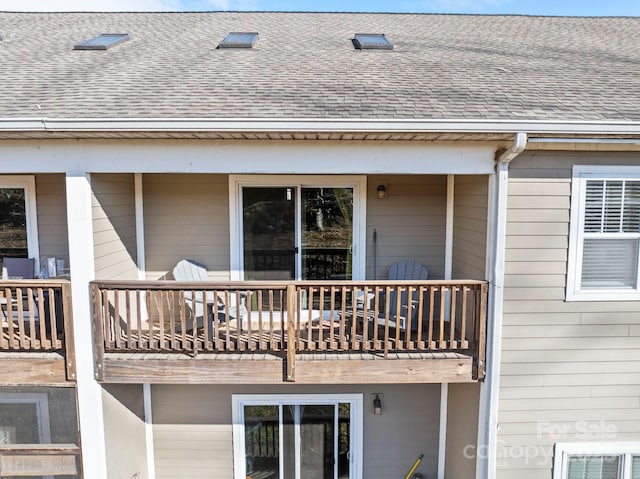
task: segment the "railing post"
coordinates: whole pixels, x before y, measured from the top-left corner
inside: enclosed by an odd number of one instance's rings
[[[104,323],[105,318],[102,317],[101,296],[100,290],[96,284],[90,283],[90,290],[93,327],[95,366],[95,378],[98,382],[104,379],[104,357],[105,353],[104,334]]]
[[[287,381],[290,382],[295,382],[295,366],[296,344],[297,341],[295,336],[296,330],[296,288],[295,284],[288,284],[286,291],[286,308],[287,330]]]
[[[480,285],[479,312],[479,320],[477,338],[476,342],[478,350],[477,353],[478,360],[477,367],[477,380],[484,379],[486,366],[485,362],[486,360],[486,351],[487,309],[488,286],[486,282],[484,282]]]
[[[76,380],[76,361],[74,343],[74,331],[73,327],[71,287],[69,282],[63,282],[61,285],[61,294],[63,318],[64,330],[65,364],[67,380]],[[49,300],[55,305],[55,296]],[[54,315],[56,310],[54,306]]]

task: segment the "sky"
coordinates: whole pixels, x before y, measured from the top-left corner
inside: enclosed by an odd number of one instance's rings
[[[381,12],[445,13],[503,14],[592,16],[640,16],[640,0],[385,0],[226,0],[0,0],[0,11],[209,11],[213,10],[262,11],[326,11]]]

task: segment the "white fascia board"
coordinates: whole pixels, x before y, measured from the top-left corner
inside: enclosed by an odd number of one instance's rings
[[[462,133],[515,133],[524,131],[530,134],[582,134],[587,135],[610,134],[640,134],[640,122],[630,121],[583,121],[511,120],[425,119],[356,119],[214,119],[127,119],[115,118],[95,119],[17,118],[0,118],[0,131],[76,131],[80,132],[103,131],[129,131],[204,132],[208,131],[229,132],[369,132],[374,133],[391,132],[422,133],[426,132],[443,133],[451,132]]]
[[[89,140],[47,141],[12,140],[1,144],[2,157],[12,161],[4,161],[0,169],[3,173],[81,171],[97,173],[193,173],[247,174],[485,174],[492,174],[494,170],[495,145],[490,142],[436,144],[416,142],[389,142],[380,141],[364,142],[248,141],[220,141],[158,140],[125,140],[114,142]]]

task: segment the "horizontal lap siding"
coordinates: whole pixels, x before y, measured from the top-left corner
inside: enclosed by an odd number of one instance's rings
[[[134,178],[133,174],[93,174],[91,180],[93,195],[93,230],[96,279],[137,279],[137,267]]]
[[[564,302],[567,263],[572,164],[640,164],[640,158],[625,154],[557,153],[525,153],[510,165],[507,225],[503,330],[499,402],[498,477],[504,479],[515,477],[522,479],[550,477],[553,463],[553,445],[557,442],[640,440],[640,328],[640,302]]]
[[[445,223],[446,217],[446,177],[435,175],[415,175],[411,176],[395,175],[376,175],[368,177],[367,196],[367,279],[387,279],[389,267],[397,262],[408,259],[419,261],[427,267],[430,279],[444,278]],[[377,272],[373,270],[374,259],[373,230],[377,231]],[[386,185],[387,197],[383,199],[377,198],[377,187],[381,184]]]
[[[227,175],[190,174],[144,174],[143,179],[145,232],[146,262],[148,279],[157,279],[165,276],[182,259],[189,258],[206,265],[211,280],[229,280],[229,192]]]
[[[68,268],[68,241],[67,226],[65,176],[61,174],[39,174],[35,176],[36,184],[36,203],[38,220],[39,252],[40,256],[46,256],[63,258]]]
[[[480,280],[485,279],[488,193],[488,176],[482,176],[460,175],[455,177],[453,248],[453,278],[476,279]]]
[[[367,479],[386,479],[404,476],[420,454],[425,453],[424,459],[417,471],[425,477],[435,477],[437,470],[440,386],[436,384],[423,385],[382,385],[364,386],[360,385],[322,386],[234,386],[222,385],[200,386],[187,385],[165,386],[152,386],[154,446],[157,479],[212,478],[233,478],[232,394],[322,394],[363,393],[363,417],[364,439],[363,477]],[[372,402],[376,392],[380,393],[383,403],[383,415],[373,415]]]

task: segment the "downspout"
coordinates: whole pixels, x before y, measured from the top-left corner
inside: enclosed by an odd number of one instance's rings
[[[492,211],[490,216],[489,285],[489,304],[487,332],[488,332],[486,361],[487,373],[481,390],[477,456],[477,477],[483,479],[496,479],[497,451],[498,403],[501,351],[501,341],[504,287],[504,280],[508,183],[508,164],[525,150],[527,143],[527,133],[518,132],[510,149],[499,149],[495,154],[496,170],[492,194]]]

